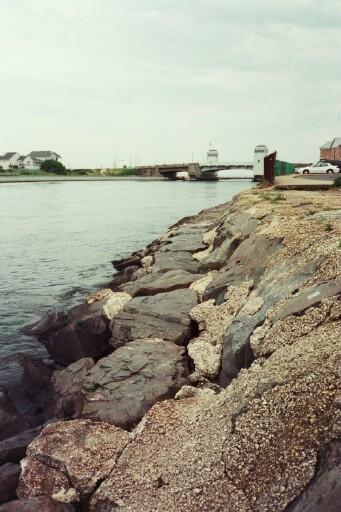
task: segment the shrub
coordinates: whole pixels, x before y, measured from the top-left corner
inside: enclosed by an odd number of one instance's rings
[[[340,188],[341,186],[341,177],[337,177],[334,181],[334,187]]]
[[[60,174],[65,174],[66,169],[62,163],[55,160],[46,160],[41,164],[40,169],[43,171],[51,173]]]

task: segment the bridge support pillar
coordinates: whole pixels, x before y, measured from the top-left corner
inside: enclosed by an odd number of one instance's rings
[[[199,163],[192,163],[188,165],[188,175],[190,179],[200,179],[202,175]]]

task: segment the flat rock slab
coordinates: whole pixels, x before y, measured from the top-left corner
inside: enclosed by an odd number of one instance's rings
[[[319,303],[324,299],[328,298],[341,293],[341,279],[332,279],[332,280],[308,288],[291,299],[274,315],[273,322],[281,320],[290,315],[300,314],[307,309]]]
[[[129,439],[128,434],[124,431],[106,423],[97,423],[87,420],[76,420],[69,422],[61,422],[48,425],[42,432],[30,445],[27,451],[27,456],[22,463],[22,472],[18,489],[18,498],[25,498],[42,495],[48,496],[66,502],[77,502],[83,497],[93,492],[98,482],[105,478],[115,466],[117,458],[127,444]]]
[[[207,246],[203,241],[203,232],[194,230],[188,232],[174,236],[169,238],[167,242],[162,244],[159,250],[162,252],[170,252],[184,251],[194,253],[204,250]]]
[[[0,506],[0,512],[74,512],[75,508],[71,505],[62,503],[55,501],[50,498],[46,497],[37,497],[24,500],[15,500]]]
[[[179,289],[188,288],[194,281],[203,277],[203,274],[195,274],[182,270],[173,270],[159,274],[153,272],[136,281],[128,283],[119,288],[123,291],[134,297],[152,295],[173,291]]]
[[[98,362],[94,368],[89,371],[83,385],[84,406],[82,410],[82,416],[96,420],[105,421],[124,428],[129,428],[142,418],[152,405],[158,401],[172,397],[187,382],[188,374],[188,362],[184,349],[172,343],[159,340],[138,340],[118,349],[114,353]]]
[[[16,488],[18,483],[20,472],[20,466],[17,464],[8,463],[0,467],[0,504],[5,503],[16,498]]]
[[[184,251],[174,251],[170,252],[159,252],[155,253],[154,262],[152,269],[153,273],[162,273],[167,272],[173,270],[183,270],[194,274],[198,273],[199,263],[193,259],[192,253]]]
[[[111,325],[112,333],[112,337],[110,343],[116,348],[136,339],[153,338],[158,338],[181,345],[185,344],[191,338],[191,321],[189,313],[192,308],[198,304],[198,297],[195,291],[188,289],[183,289],[148,297],[138,297],[129,302],[122,312],[113,318]]]

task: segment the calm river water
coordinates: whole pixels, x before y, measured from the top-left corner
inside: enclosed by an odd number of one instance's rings
[[[31,183],[0,184],[0,384],[13,386],[16,370],[16,357],[21,353],[42,356],[46,353],[38,342],[21,334],[20,330],[23,326],[36,320],[49,310],[67,308],[79,302],[94,289],[101,287],[109,281],[113,272],[111,260],[126,255],[143,246],[166,230],[168,226],[183,217],[231,199],[234,194],[251,186],[250,181],[234,181],[206,182],[178,182],[146,181]]]

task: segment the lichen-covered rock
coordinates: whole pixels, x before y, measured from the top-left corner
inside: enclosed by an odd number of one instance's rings
[[[107,477],[114,467],[119,456],[128,443],[129,439],[128,434],[124,431],[106,423],[97,423],[87,420],[77,420],[69,422],[61,422],[48,425],[36,439],[28,447],[26,459],[22,460],[22,472],[18,489],[18,498],[25,498],[37,496],[48,496],[58,501],[68,503],[75,502],[93,492],[99,482]]]
[[[159,340],[137,340],[122,347],[106,358],[100,360],[88,373],[83,384],[83,390],[84,404],[81,412],[82,416],[96,420],[105,421],[124,428],[130,427],[140,420],[155,402],[171,397],[187,382],[188,374],[188,365],[184,349],[172,343]]]

